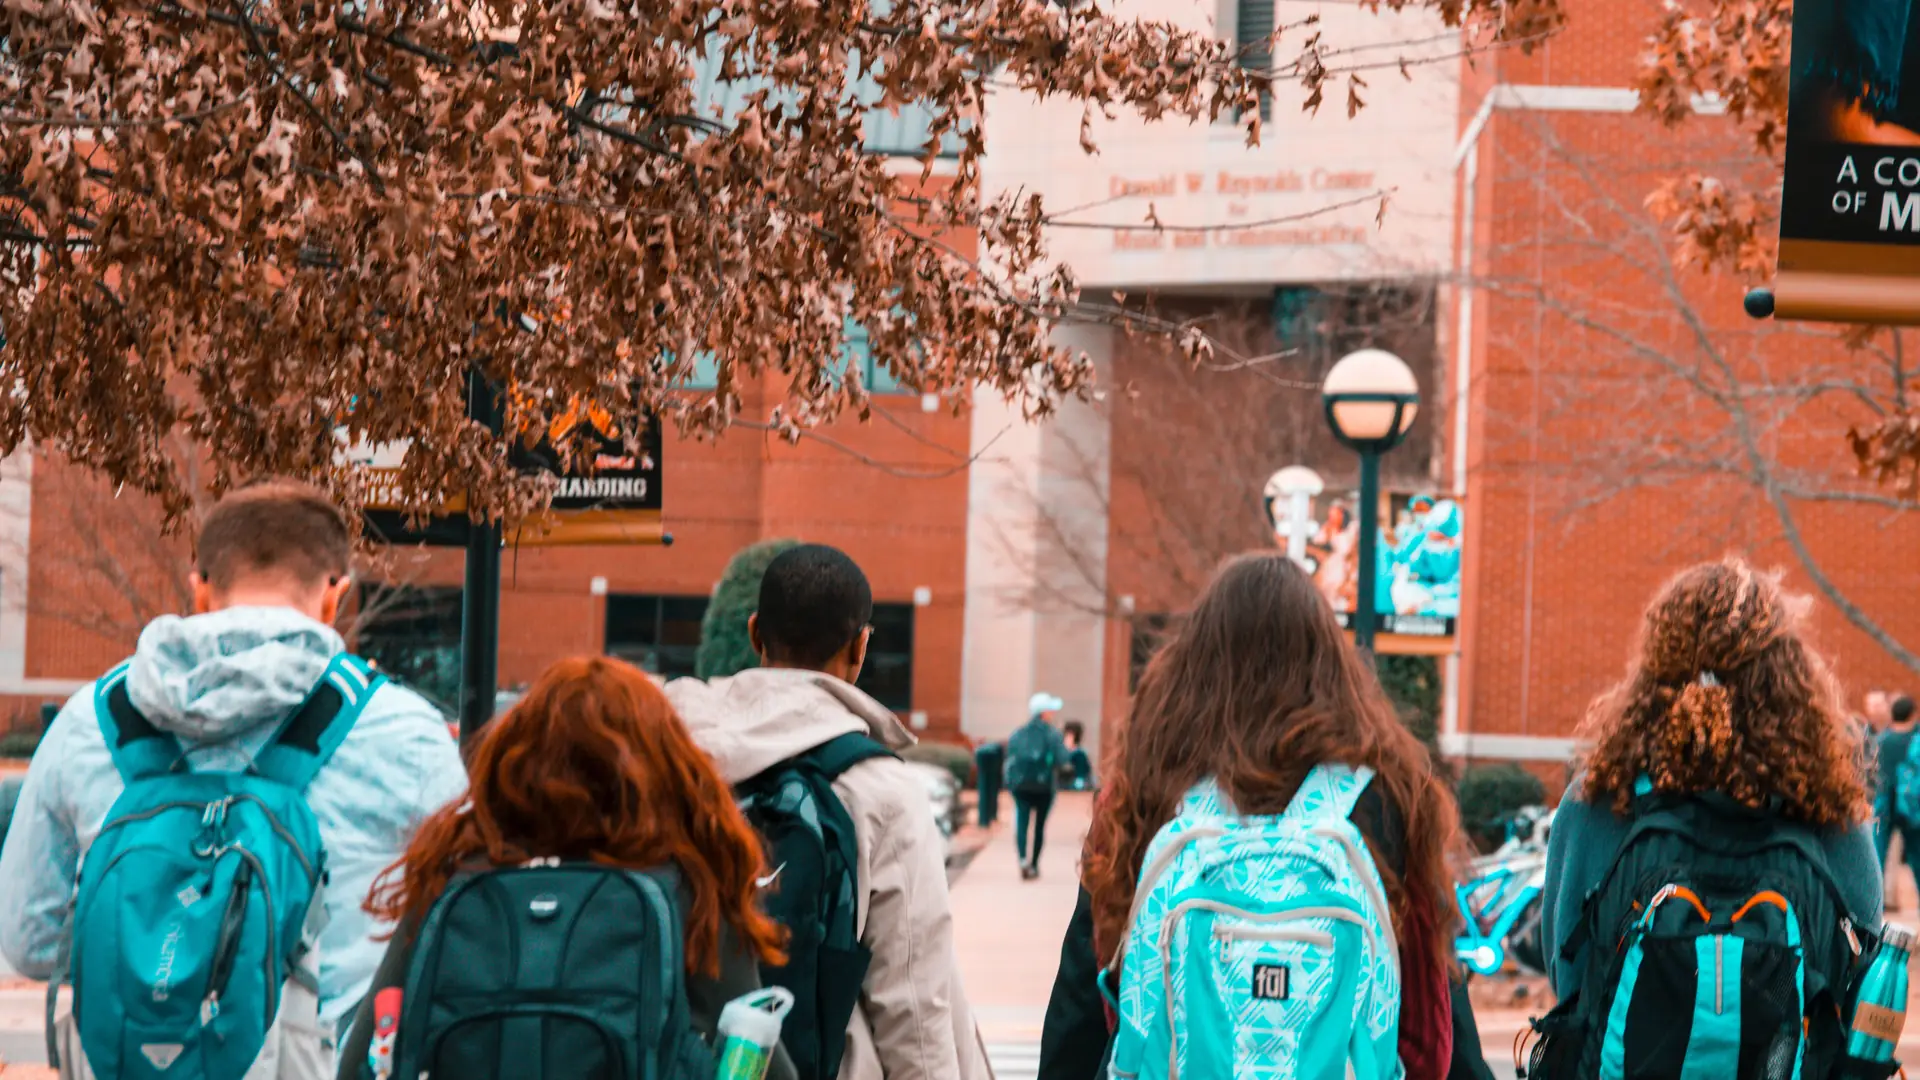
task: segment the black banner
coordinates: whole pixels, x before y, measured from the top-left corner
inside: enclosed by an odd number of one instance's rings
[[[1785,176],[1781,221],[1781,238],[1920,247],[1920,146],[1912,149],[1849,143],[1816,143],[1792,147]]]
[[[593,458],[583,470],[564,471],[553,441],[566,435],[573,421],[561,421],[532,447],[520,446],[510,456],[523,475],[549,474],[559,478],[547,519],[526,524],[507,541],[527,546],[650,543],[663,542],[662,433],[656,417],[643,418],[638,451],[631,454],[607,417],[590,417],[591,435],[598,441]],[[394,545],[465,546],[469,527],[464,498],[454,499],[417,529],[409,527],[395,497],[381,494],[379,487],[383,480],[397,487],[398,469],[372,468],[375,491],[369,498],[364,524],[382,542]]]

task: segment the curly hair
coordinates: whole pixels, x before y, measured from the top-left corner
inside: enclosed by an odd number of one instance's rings
[[[1124,938],[1146,848],[1196,781],[1213,776],[1241,812],[1272,815],[1284,811],[1313,765],[1334,763],[1373,768],[1382,794],[1404,820],[1406,874],[1380,864],[1396,929],[1404,935],[1411,919],[1432,920],[1431,952],[1418,960],[1438,973],[1451,962],[1453,929],[1458,917],[1452,862],[1460,843],[1457,809],[1429,754],[1398,717],[1371,669],[1340,628],[1336,615],[1305,572],[1282,553],[1264,553],[1237,557],[1218,573],[1178,632],[1150,662],[1105,769],[1108,778],[1089,839],[1083,879],[1092,900],[1097,948],[1110,954]]]
[[[607,657],[561,660],[547,670],[508,714],[488,726],[473,753],[470,797],[431,816],[419,828],[403,857],[377,880],[365,909],[386,920],[421,919],[459,871],[480,865],[513,866],[541,856],[638,869],[676,863],[692,899],[686,917],[688,971],[718,975],[722,922],[732,927],[761,961],[783,963],[784,931],[759,909],[756,876],[764,871],[761,845],[709,757],[694,742],[662,691],[637,668]]]
[[[1582,733],[1586,741],[1584,798],[1624,814],[1629,810],[1638,778],[1647,776],[1657,794],[1719,792],[1752,809],[1773,809],[1789,818],[1815,826],[1838,827],[1864,822],[1870,813],[1862,738],[1847,720],[1840,689],[1827,663],[1804,639],[1804,619],[1810,603],[1783,590],[1778,574],[1759,573],[1741,559],[1730,558],[1685,570],[1660,592],[1646,613],[1641,639],[1625,679],[1591,705]]]

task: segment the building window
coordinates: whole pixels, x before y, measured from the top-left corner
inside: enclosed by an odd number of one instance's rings
[[[869,335],[865,327],[848,320],[846,327],[846,344],[843,350],[843,366],[858,369],[862,384],[870,393],[897,393],[908,392],[886,366],[877,362],[872,352]]]
[[[1130,661],[1128,684],[1128,694],[1137,692],[1139,681],[1146,667],[1168,636],[1172,625],[1171,617],[1165,614],[1136,615],[1131,622]]]
[[[400,586],[372,583],[361,587],[359,614],[354,625],[355,650],[390,678],[416,691],[450,717],[457,713],[461,681],[462,589],[449,586]]]
[[[867,329],[848,318],[844,330],[846,338],[837,363],[831,366],[836,373],[852,368],[859,372],[862,384],[870,393],[910,393],[887,368],[874,358]],[[693,372],[678,383],[681,389],[711,390],[717,387],[718,357],[708,351],[696,355]]]
[[[608,597],[606,623],[606,652],[665,679],[694,676],[703,620],[710,601],[705,596],[614,595]]]
[[[1247,70],[1266,75],[1270,74],[1273,67],[1272,38],[1275,28],[1275,0],[1236,0],[1235,17],[1235,37],[1240,65]],[[1272,96],[1270,91],[1262,91],[1259,100],[1259,112],[1262,123],[1272,120]]]
[[[911,604],[875,604],[871,623],[873,630],[868,647],[867,657],[857,685],[879,702],[895,712],[904,714],[912,710],[914,627],[916,608]]]
[[[616,595],[607,597],[606,652],[665,679],[695,676],[698,649],[709,598],[690,596]],[[856,685],[891,710],[904,713],[912,709],[913,639],[915,608],[912,604],[875,604],[866,662]]]
[[[1323,323],[1325,318],[1320,291],[1314,287],[1289,285],[1275,288],[1272,315],[1275,337],[1282,350],[1298,350],[1301,359],[1314,359],[1325,338]]]
[[[923,157],[931,137],[933,112],[929,105],[911,104],[891,110],[874,107],[868,108],[864,118],[864,148],[868,153],[881,156]],[[958,158],[964,132],[956,130],[947,132],[942,138],[935,156],[945,159]],[[876,86],[873,101],[879,100]]]

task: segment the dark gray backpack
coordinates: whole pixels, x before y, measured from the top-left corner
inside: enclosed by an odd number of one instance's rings
[[[414,950],[402,1000],[392,1076],[496,1080],[710,1080],[716,1065],[711,1049],[692,1027],[685,983],[684,929],[678,870],[630,871],[570,862],[487,871],[457,878],[428,913]]]

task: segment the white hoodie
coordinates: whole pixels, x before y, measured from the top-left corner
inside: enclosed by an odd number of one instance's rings
[[[853,821],[858,845],[859,929],[872,957],[839,1074],[840,1080],[991,1080],[992,1075],[960,978],[955,957],[942,842],[922,784],[909,766],[888,757],[854,765],[833,786]],[[757,668],[709,683],[685,678],[668,684],[665,691],[697,742],[711,756],[730,785],[844,734],[865,733],[896,751],[915,742],[891,712],[856,687],[818,672]]]

